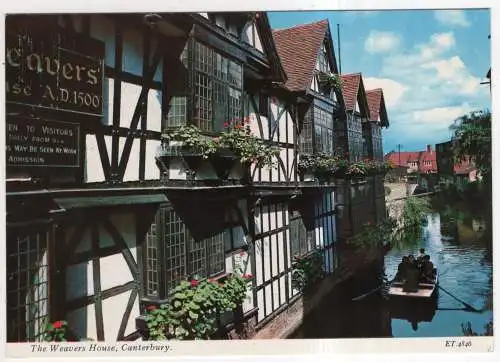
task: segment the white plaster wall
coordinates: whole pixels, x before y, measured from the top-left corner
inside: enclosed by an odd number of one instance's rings
[[[126,82],[121,82],[121,93],[120,116],[120,127],[125,127],[129,129],[131,122],[139,96],[141,92],[142,86]]]
[[[123,71],[142,76],[143,72],[143,37],[140,31],[132,28],[124,28],[123,33]],[[105,42],[105,64],[112,67],[115,63],[115,46],[114,23],[101,15],[91,16],[91,36]],[[141,90],[141,86],[126,82],[121,82],[120,127],[129,128]],[[104,182],[104,175],[102,168],[94,136],[87,136],[87,157],[86,162],[87,182]],[[162,90],[149,90],[147,106],[147,130],[161,131],[162,103]],[[114,94],[114,79],[105,78],[103,84],[103,111],[102,124],[107,125],[112,125]],[[124,181],[135,181],[139,179],[139,140],[134,140],[132,149],[124,177]],[[159,172],[154,161],[154,152],[151,148],[150,144],[159,144],[159,141],[148,141],[148,153],[153,157],[151,162],[146,162],[146,179],[159,179]],[[162,81],[163,71],[161,60],[154,77],[155,81]],[[152,42],[150,58],[158,48],[158,44],[156,40]],[[120,157],[125,139],[120,139]],[[107,153],[110,155],[110,146]]]
[[[254,47],[258,50],[263,53],[264,51],[263,47],[258,30],[256,27],[255,32],[255,42]],[[255,28],[255,25],[254,26]]]
[[[253,41],[253,24],[248,24],[247,27],[246,25],[242,34],[242,41],[254,46]]]
[[[103,168],[96,139],[96,136],[92,134],[88,134],[85,139],[86,145],[85,170],[85,182],[101,182],[105,180]],[[106,148],[109,156],[111,149],[111,136],[104,136],[105,140]]]
[[[256,282],[257,286],[261,285],[272,278],[277,276],[285,270],[285,265],[291,263],[290,256],[289,230],[284,231],[268,236],[263,239],[256,240],[255,244]],[[291,286],[287,292],[285,284],[285,277],[284,275],[267,286],[257,294],[257,302],[259,309],[258,319],[261,320],[286,302],[286,292],[291,297]],[[289,218],[288,211],[282,209],[282,205],[277,204],[267,205],[263,207],[263,225],[259,225],[259,232],[264,232],[278,229],[289,222]],[[266,305],[266,310],[264,314],[264,302]],[[285,255],[285,240],[286,246],[287,253]],[[269,221],[268,215],[271,216]],[[284,260],[288,260],[287,264]]]
[[[146,156],[145,167],[145,180],[158,180],[160,177],[160,170],[156,164],[155,156],[158,148],[161,144],[161,141],[157,140],[146,140],[146,153],[145,158]]]
[[[162,103],[162,91],[158,90],[150,89],[148,94],[147,111],[147,129],[150,130],[160,132],[162,127],[161,125],[162,107],[161,109]]]
[[[132,143],[132,147],[130,153],[129,159],[127,163],[125,171],[123,181],[135,181],[139,179],[139,174],[140,152],[140,139],[134,138]],[[119,158],[121,161],[122,153],[126,140],[126,137],[120,137],[119,142]]]
[[[112,78],[105,77],[103,81],[103,115],[101,121],[103,125],[112,125],[113,115],[114,90],[114,79]]]
[[[118,333],[121,323],[131,292],[132,291],[128,291],[113,297],[109,298],[103,300],[103,314],[105,319],[104,328],[104,337],[106,341],[117,341]],[[132,333],[135,329],[135,319],[139,314],[139,306],[137,298],[132,309],[125,331],[125,335]],[[116,312],[121,310],[121,314]]]

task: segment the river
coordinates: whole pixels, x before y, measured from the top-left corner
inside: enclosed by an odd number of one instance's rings
[[[363,276],[359,276],[338,288],[327,298],[317,310],[307,316],[302,326],[291,338],[358,338],[381,337],[440,337],[463,336],[462,324],[470,323],[473,331],[482,334],[485,330],[485,325],[493,319],[491,234],[483,216],[450,208],[445,212],[432,212],[427,215],[423,223],[421,236],[410,246],[397,250],[391,250],[385,257],[384,264]],[[352,297],[364,294],[380,284],[381,280],[392,279],[403,255],[413,254],[417,255],[420,247],[424,247],[440,273],[440,286],[457,298],[474,307],[478,312],[464,309],[464,305],[440,289],[435,304],[410,306],[390,303],[383,291],[372,294],[358,301],[352,301]]]

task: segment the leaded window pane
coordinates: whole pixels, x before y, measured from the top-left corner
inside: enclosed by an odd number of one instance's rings
[[[145,250],[144,257],[144,289],[146,296],[163,298],[169,295],[179,282],[193,276],[208,277],[223,273],[225,269],[225,258],[224,243],[231,230],[226,230],[214,236],[201,240],[195,240],[190,234],[188,229],[178,214],[172,209],[165,207],[161,207],[156,216],[146,236],[144,246]],[[166,289],[159,288],[163,281]]]
[[[194,118],[200,128],[205,131],[220,131],[223,129],[222,125],[229,120],[241,117],[242,103],[241,101],[243,72],[242,65],[226,58],[212,49],[193,40],[194,44],[193,49],[194,54],[192,74],[194,86]]]
[[[52,234],[49,228],[27,231],[23,230],[11,231],[7,233],[7,278],[6,282],[7,302],[7,312],[6,316],[7,326],[7,342],[42,341],[46,325],[49,321],[49,299],[48,276],[49,271],[48,258],[48,241]]]

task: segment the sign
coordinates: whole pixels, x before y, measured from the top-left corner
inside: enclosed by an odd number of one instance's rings
[[[80,132],[79,125],[77,124],[48,120],[15,118],[7,118],[6,133],[6,162],[7,166],[37,167],[79,167],[80,151]]]
[[[51,23],[44,21],[33,20],[29,23],[26,17],[24,21],[8,19],[6,29],[6,102],[89,114],[102,116],[102,101],[104,43],[86,36],[76,34],[70,35],[65,31]]]

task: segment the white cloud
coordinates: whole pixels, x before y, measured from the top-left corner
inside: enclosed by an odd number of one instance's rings
[[[401,42],[400,37],[394,33],[390,32],[384,32],[376,31],[372,30],[368,36],[365,41],[365,50],[370,53],[375,53],[386,52],[394,50],[398,48]]]
[[[384,78],[368,77],[363,79],[366,91],[367,90],[378,88],[382,88],[383,90],[385,102],[387,107],[390,108],[396,105],[399,100],[408,89],[409,88],[400,83],[388,78]]]
[[[465,12],[462,10],[436,10],[434,13],[435,19],[443,24],[452,26],[469,27],[470,23],[467,18]]]
[[[459,106],[444,107],[440,107],[422,110],[413,112],[413,117],[414,124],[423,129],[431,130],[432,129],[440,129],[447,128],[459,117],[473,110],[472,105],[465,103]]]
[[[438,79],[442,80],[441,87],[453,87],[458,94],[469,95],[473,95],[479,91],[481,79],[471,75],[469,71],[459,56],[455,56],[448,59],[444,59],[422,64],[422,68],[435,70]]]
[[[422,61],[426,60],[430,60],[446,52],[452,48],[455,44],[455,40],[454,35],[451,31],[447,33],[440,33],[432,34],[430,38],[428,43],[418,45],[417,47],[420,51],[420,57]]]

